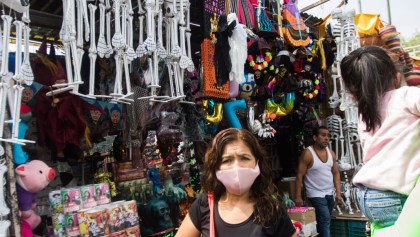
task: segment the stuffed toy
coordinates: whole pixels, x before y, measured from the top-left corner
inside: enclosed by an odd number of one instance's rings
[[[42,190],[54,179],[56,174],[54,170],[48,166],[43,162],[38,160],[34,160],[24,164],[20,165],[15,169],[17,182],[16,186],[18,199],[19,209],[22,222],[23,223],[22,228],[24,228],[23,232],[28,233],[28,235],[22,235],[25,237],[32,236],[27,230],[27,224],[29,224],[31,230],[35,229],[39,225],[41,221],[41,217],[36,214],[33,209],[35,205],[37,192]]]

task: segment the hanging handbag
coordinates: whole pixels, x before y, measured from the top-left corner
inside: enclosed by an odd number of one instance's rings
[[[210,237],[215,237],[215,232],[214,215],[214,195],[212,194],[207,194],[208,198],[208,200],[210,211],[210,222],[209,227]]]

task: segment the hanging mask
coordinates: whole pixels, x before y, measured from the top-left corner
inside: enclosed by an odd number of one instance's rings
[[[241,195],[250,190],[251,187],[255,180],[259,176],[260,170],[257,162],[256,168],[239,168],[237,167],[225,170],[220,170],[216,172],[216,176],[219,181],[224,185],[227,191],[233,194],[237,195]]]
[[[240,98],[244,99],[248,99],[251,95],[254,90],[256,85],[255,82],[254,75],[252,74],[245,74],[245,82],[240,84],[239,87],[240,94]]]

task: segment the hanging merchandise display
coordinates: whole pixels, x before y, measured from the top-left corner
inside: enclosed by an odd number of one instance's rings
[[[340,61],[352,51],[360,47],[360,42],[357,27],[354,21],[355,13],[355,9],[347,9],[345,6],[341,8],[337,8],[332,11],[332,19],[326,24],[327,36],[333,37],[337,47],[337,52],[336,61],[332,66],[332,70],[333,74],[331,78],[333,83],[332,92],[328,100],[329,107],[333,110],[333,114],[327,118],[327,125],[331,134],[331,141],[330,147],[334,148],[337,155],[337,162],[339,170],[344,173],[345,180],[342,186],[342,195],[346,201],[338,205],[339,215],[344,214],[339,206],[344,207],[349,214],[354,214],[354,208],[359,214],[360,212],[354,192],[356,188],[349,182],[348,174],[353,170],[356,172],[363,166],[361,146],[357,130],[358,119],[357,106],[349,94],[341,78]],[[336,114],[336,108],[344,112],[344,118]],[[318,44],[322,49],[327,44]]]
[[[14,234],[19,233],[32,235],[32,231],[40,222],[40,217],[34,213],[33,207],[36,202],[36,193],[44,188],[55,177],[55,172],[44,163],[40,161],[34,161],[27,163],[28,159],[28,155],[21,147],[34,141],[24,139],[28,121],[31,116],[31,111],[26,104],[22,104],[22,95],[25,88],[32,85],[34,80],[34,76],[30,65],[29,44],[29,35],[30,31],[29,24],[29,1],[3,1],[1,2],[10,8],[9,15],[3,10],[1,17],[3,22],[1,47],[0,88],[0,177],[1,184],[0,187],[0,217],[3,219],[0,222],[0,232],[6,235],[10,234],[9,227],[13,225]],[[14,56],[11,53],[11,33],[14,33],[16,49]],[[11,17],[12,10],[22,13],[20,21],[17,17]],[[29,175],[33,177],[38,176],[40,180],[28,180]],[[21,217],[17,216],[21,209]],[[17,178],[18,184],[13,183]],[[28,187],[23,183],[29,183]],[[14,196],[9,196],[10,192]],[[16,157],[12,156],[15,152]],[[13,149],[11,144],[14,144]],[[13,25],[15,28],[13,32]]]
[[[244,25],[239,23],[237,17],[236,13],[230,13],[227,17],[227,24],[233,27],[232,34],[228,39],[230,49],[229,52],[229,58],[230,56],[232,66],[229,75],[229,79],[231,82],[234,81],[239,84],[243,83],[245,81],[244,76],[244,64],[246,59],[247,43],[247,35],[244,28]],[[231,95],[230,98],[235,98],[236,96]]]
[[[229,84],[226,83],[221,85],[221,87],[217,87],[215,66],[213,61],[214,53],[214,46],[210,39],[205,39],[201,45],[202,57],[203,74],[204,86],[204,92],[205,96],[217,98],[221,98],[225,99],[229,98],[228,89]]]
[[[273,29],[272,25],[271,25],[270,21],[267,16],[265,11],[263,10],[267,7],[265,7],[265,2],[267,1],[262,0],[258,0],[257,6],[255,10],[256,11],[256,15],[258,27],[259,30],[264,31],[272,31]]]
[[[379,29],[379,35],[381,39],[384,43],[387,48],[391,50],[400,50],[401,48],[399,33],[393,25],[388,25]]]

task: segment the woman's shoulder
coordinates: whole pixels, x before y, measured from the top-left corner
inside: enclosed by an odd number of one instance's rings
[[[201,203],[208,204],[208,194],[205,192],[201,192],[203,193],[199,193],[196,199],[197,200]]]
[[[189,209],[188,213],[192,222],[197,229],[201,231],[203,227],[205,227],[207,224],[209,220],[210,210],[208,203],[207,197],[207,193],[200,193]]]
[[[383,99],[386,99],[387,97],[391,97],[390,100],[400,105],[405,105],[411,107],[413,106],[416,107],[420,99],[420,89],[419,87],[407,86],[403,86],[399,88],[388,92],[387,92]]]
[[[393,89],[394,93],[399,94],[405,96],[420,96],[420,89],[419,87],[411,86],[402,86],[398,88],[394,90]]]
[[[203,212],[209,211],[209,208],[208,197],[207,193],[204,192],[199,194],[198,195],[190,208],[193,208],[202,213]]]

